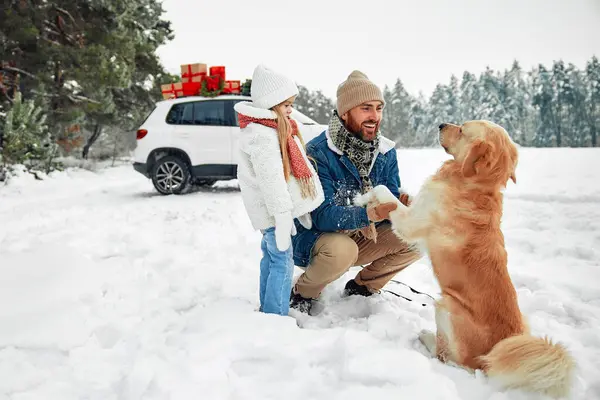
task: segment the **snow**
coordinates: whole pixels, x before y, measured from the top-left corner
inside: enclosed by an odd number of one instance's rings
[[[428,357],[415,338],[421,329],[434,329],[433,309],[386,293],[368,298],[339,298],[342,287],[358,271],[356,267],[326,288],[318,305],[323,310],[318,316],[281,317],[257,313],[260,233],[252,231],[235,180],[183,196],[160,196],[152,189],[151,182],[126,165],[93,172],[77,168],[55,173],[41,181],[19,172],[0,192],[0,400],[59,399],[325,399],[394,398],[490,400],[533,399],[538,397],[514,391],[501,392],[481,374],[472,375]],[[579,363],[573,399],[600,399],[600,149],[522,149],[516,184],[508,183],[503,227],[509,256],[509,268],[521,305],[535,335],[546,335],[567,345]],[[433,172],[446,157],[440,149],[398,151],[403,186],[413,194],[425,177]],[[438,290],[426,257],[394,278],[437,297]],[[400,293],[403,286],[391,283],[386,288]]]

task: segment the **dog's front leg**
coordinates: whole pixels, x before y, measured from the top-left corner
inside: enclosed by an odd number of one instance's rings
[[[392,224],[392,228],[397,236],[404,241],[410,244],[415,244],[425,238],[429,230],[429,221],[430,219],[427,211],[417,197],[410,207],[406,207],[400,202],[397,209],[392,211],[389,218]]]
[[[378,185],[365,194],[358,196],[355,200],[355,205],[365,206],[371,204],[379,204],[392,202],[396,204],[397,208],[389,213],[389,219],[392,224],[392,229],[399,238],[410,244],[414,244],[425,237],[428,231],[429,219],[428,211],[425,204],[420,200],[421,196],[417,196],[409,208],[399,201],[400,200],[393,195],[385,185]]]

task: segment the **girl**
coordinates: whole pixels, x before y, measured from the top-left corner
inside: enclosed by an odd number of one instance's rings
[[[305,152],[305,146],[295,120],[291,119],[292,106],[299,90],[292,80],[260,64],[254,70],[251,89],[252,102],[240,102],[235,105],[240,127],[238,178],[244,204],[254,229],[262,231],[260,274],[260,312],[288,315],[294,265],[292,255],[291,236],[297,234],[293,218],[297,218],[306,229],[311,229],[312,223],[309,213],[325,201],[320,181]]]

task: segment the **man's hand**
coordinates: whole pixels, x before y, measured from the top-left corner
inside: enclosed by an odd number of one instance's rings
[[[401,193],[399,197],[400,202],[406,206],[408,206],[407,207],[411,205],[411,201],[410,196],[406,193]]]
[[[384,203],[373,206],[369,206],[367,209],[367,213],[368,217],[371,222],[377,222],[381,221],[385,219],[389,219],[389,213],[397,208],[397,204],[393,202],[387,202],[389,203]]]

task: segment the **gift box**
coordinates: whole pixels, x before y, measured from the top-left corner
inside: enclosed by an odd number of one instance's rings
[[[223,91],[224,94],[240,94],[241,92],[241,81],[237,80],[227,80],[229,81],[225,81],[225,83]]]
[[[226,77],[225,66],[211,66],[209,70],[209,74],[207,75],[214,76],[220,76],[224,82],[226,79]]]
[[[163,97],[163,99],[167,99],[176,98],[177,96],[177,92],[176,94],[177,86],[176,88],[177,83],[173,83],[169,84],[165,84],[161,85],[161,90]]]
[[[178,83],[166,84],[161,85],[161,91],[163,95],[163,99],[168,99],[199,95],[200,90],[201,86],[201,82],[176,82]]]
[[[196,63],[194,64],[184,64],[180,65],[182,82],[184,83],[191,82],[201,82],[207,74],[207,64]]]
[[[200,90],[201,86],[201,82],[183,82],[182,85],[181,96],[178,95],[178,97],[189,96],[194,96],[199,95]]]

